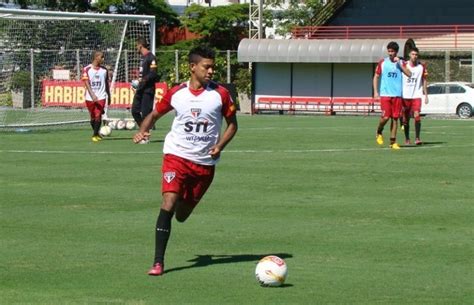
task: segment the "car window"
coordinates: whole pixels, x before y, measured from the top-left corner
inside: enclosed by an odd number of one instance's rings
[[[428,94],[441,94],[445,93],[445,86],[439,85],[431,85],[433,86],[428,86]]]
[[[465,89],[460,86],[455,85],[451,85],[448,87],[449,89],[448,93],[450,94],[454,94],[465,93],[466,91]]]

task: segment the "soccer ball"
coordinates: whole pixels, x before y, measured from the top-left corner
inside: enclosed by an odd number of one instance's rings
[[[116,124],[116,128],[117,130],[121,130],[125,128],[126,126],[126,122],[123,120],[118,120]]]
[[[138,88],[139,82],[138,80],[132,80],[131,85],[132,88],[136,90]]]
[[[266,287],[270,286],[274,287],[277,286],[281,286],[284,282],[286,278],[287,274],[287,266],[284,260],[277,256],[271,255],[263,258],[259,261],[256,267],[255,274],[256,278],[260,285]]]
[[[117,129],[116,128],[117,121],[116,120],[112,120],[108,122],[108,126],[113,130],[113,129]]]
[[[99,131],[99,134],[104,137],[107,136],[109,136],[111,134],[112,130],[109,126],[102,126]]]
[[[134,129],[136,124],[135,123],[134,121],[128,120],[126,123],[126,129],[130,130]]]

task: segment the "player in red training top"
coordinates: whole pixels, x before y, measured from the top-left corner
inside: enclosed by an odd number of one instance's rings
[[[428,73],[425,65],[420,63],[418,60],[419,50],[415,47],[409,52],[410,59],[406,66],[412,73],[410,77],[403,75],[403,124],[405,136],[405,144],[411,144],[409,133],[409,125],[410,117],[413,115],[415,122],[415,144],[419,145],[423,144],[420,138],[421,126],[421,118],[420,114],[422,101],[423,97],[426,105],[428,103],[427,86],[427,77]]]
[[[171,110],[175,110],[175,115],[170,132],[166,136],[163,149],[162,182],[162,202],[156,225],[155,240],[155,256],[153,266],[148,274],[154,276],[162,275],[164,271],[164,257],[166,248],[170,235],[172,218],[175,213],[176,221],[183,222],[188,218],[211,184],[214,176],[215,165],[219,159],[221,153],[237,132],[238,126],[236,116],[236,108],[227,90],[211,80],[214,72],[215,52],[207,47],[196,47],[189,52],[189,68],[192,76],[189,81],[174,87],[157,103],[155,109],[145,118],[133,140],[136,144],[148,139],[150,135],[149,131],[155,122]],[[227,125],[221,136],[221,127],[224,118]]]
[[[90,122],[93,132],[92,141],[97,142],[101,140],[99,133],[99,131],[101,124],[101,117],[104,112],[104,109],[106,101],[110,106],[110,100],[111,98],[109,86],[108,70],[104,67],[102,65],[104,61],[104,54],[100,51],[95,51],[92,56],[93,62],[84,68],[82,78],[86,87],[85,97],[86,103],[90,116]]]

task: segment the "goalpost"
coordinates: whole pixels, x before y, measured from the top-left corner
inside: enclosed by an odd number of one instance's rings
[[[80,80],[83,67],[91,63],[92,51],[99,50],[105,53],[105,65],[110,71],[112,103],[109,109],[109,115],[122,117],[130,115],[124,110],[130,108],[133,95],[129,83],[138,76],[140,56],[134,47],[137,37],[144,37],[149,41],[151,52],[155,53],[155,41],[156,37],[155,16],[61,12],[0,8],[0,129],[11,128],[50,126],[61,126],[89,122],[89,116],[84,101],[84,86]]]

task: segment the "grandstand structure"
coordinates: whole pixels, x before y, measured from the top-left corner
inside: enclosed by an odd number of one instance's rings
[[[376,64],[382,58],[386,56],[386,45],[391,41],[398,41],[402,57],[405,41],[409,38],[413,38],[420,50],[423,60],[427,61],[430,74],[430,81],[467,81],[474,82],[474,67],[472,63],[474,52],[474,2],[470,0],[441,1],[443,0],[397,1],[392,10],[386,2],[373,0],[329,0],[312,26],[293,28],[292,39],[283,40],[261,39],[246,39],[241,41],[238,51],[238,61],[252,63],[252,104],[254,112],[273,110],[293,112],[322,112],[330,114],[341,112],[371,113],[379,110],[378,102],[372,99],[372,79]]]

